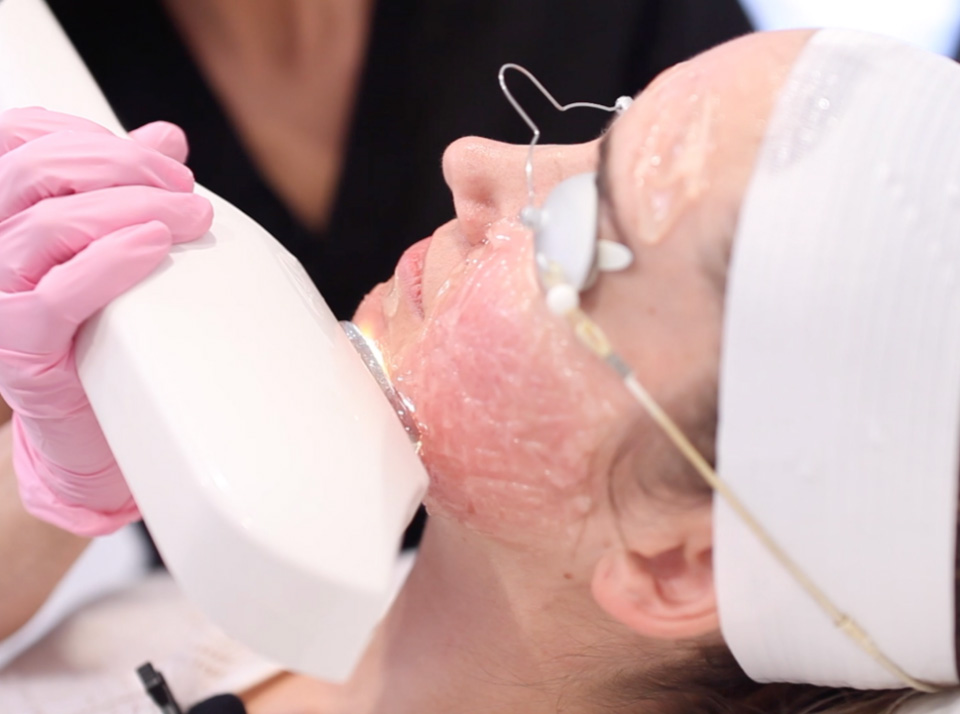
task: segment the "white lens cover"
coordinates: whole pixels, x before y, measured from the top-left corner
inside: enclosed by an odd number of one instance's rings
[[[596,249],[598,205],[595,172],[589,172],[572,176],[558,184],[549,194],[540,212],[539,221],[535,234],[536,257],[541,271],[547,270],[551,263],[559,267],[565,282],[579,291],[588,286],[594,272]]]

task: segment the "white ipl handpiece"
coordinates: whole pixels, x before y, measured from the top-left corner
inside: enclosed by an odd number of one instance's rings
[[[185,593],[229,634],[286,667],[328,680],[342,680],[349,675],[395,593],[395,560],[401,536],[426,490],[427,476],[412,443],[417,437],[395,394],[391,403],[369,370],[379,366],[357,354],[363,338],[352,326],[342,329],[297,261],[248,216],[210,192],[197,187],[214,205],[215,219],[209,235],[177,248],[156,272],[85,325],[77,342],[78,370],[101,425],[167,565]],[[0,108],[37,105],[86,117],[118,132],[124,130],[43,0],[0,0]]]

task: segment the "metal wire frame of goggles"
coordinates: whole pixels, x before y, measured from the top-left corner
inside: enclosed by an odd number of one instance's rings
[[[583,174],[572,177],[554,187],[539,210],[535,204],[533,177],[533,155],[540,138],[540,130],[510,92],[505,80],[506,71],[513,70],[523,74],[559,112],[582,107],[620,114],[630,106],[631,98],[621,96],[613,106],[584,102],[561,105],[532,74],[522,66],[509,63],[500,68],[498,79],[504,95],[533,133],[525,165],[528,200],[520,218],[534,233],[537,267],[547,303],[552,312],[565,318],[571,325],[579,341],[616,371],[631,394],[697,472],[742,520],[763,545],[829,617],[835,625],[881,666],[909,687],[922,692],[939,692],[944,688],[914,678],[882,652],[863,627],[834,604],[827,595],[777,542],[648,392],[628,365],[615,351],[602,329],[579,307],[579,294],[593,283],[598,272],[623,269],[631,263],[632,255],[627,247],[599,239],[597,232],[597,194],[594,174]]]

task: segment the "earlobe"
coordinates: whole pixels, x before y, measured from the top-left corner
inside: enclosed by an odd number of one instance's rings
[[[696,637],[715,631],[719,626],[713,581],[711,548],[692,549],[679,547],[648,556],[626,549],[613,549],[604,554],[594,570],[591,589],[596,602],[610,615],[644,637],[660,639],[683,639]]]

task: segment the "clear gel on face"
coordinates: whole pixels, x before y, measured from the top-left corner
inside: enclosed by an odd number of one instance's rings
[[[502,221],[489,228],[488,239],[455,268],[429,310],[417,336],[391,354],[389,344],[384,345],[387,368],[395,387],[416,407],[415,417],[422,434],[422,456],[432,478],[426,504],[434,512],[443,512],[480,531],[507,538],[512,534],[549,531],[584,517],[584,505],[590,502],[595,451],[619,413],[616,405],[599,395],[621,393],[616,387],[600,388],[615,377],[577,342],[568,325],[548,312],[535,273],[529,230],[512,221]]]

